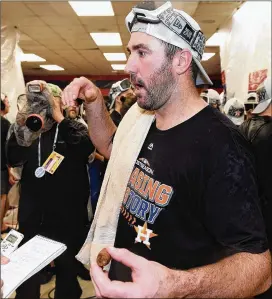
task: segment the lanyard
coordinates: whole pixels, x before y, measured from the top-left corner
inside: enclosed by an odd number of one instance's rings
[[[38,165],[40,168],[41,164],[41,135],[39,135],[38,153]],[[56,145],[58,134],[58,130],[59,130],[58,128],[59,124],[57,124],[56,131],[55,133],[53,147],[52,147],[54,152],[54,149],[55,151]]]

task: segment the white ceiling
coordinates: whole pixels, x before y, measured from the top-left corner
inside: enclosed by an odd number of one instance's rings
[[[116,16],[102,17],[78,17],[68,2],[47,1],[33,2],[29,2],[1,1],[1,23],[15,25],[21,33],[20,46],[25,53],[33,53],[40,56],[47,61],[42,63],[36,62],[23,62],[22,66],[24,74],[33,75],[50,75],[54,74],[75,75],[113,75],[111,63],[105,59],[103,53],[108,52],[126,52],[126,46],[129,40],[130,35],[125,26],[124,21],[125,17],[134,5],[139,2],[133,1],[112,1],[112,5]],[[242,1],[176,2],[171,2],[175,8],[183,10],[192,16],[199,24],[207,39],[227,20],[242,3]],[[90,36],[89,32],[119,32],[124,46],[114,47],[97,46]],[[209,75],[215,75],[220,74],[220,68],[219,47],[207,47],[205,52],[216,52],[217,54],[208,61],[202,63]],[[64,68],[64,71],[60,71],[52,72],[39,68],[39,64],[56,64]]]

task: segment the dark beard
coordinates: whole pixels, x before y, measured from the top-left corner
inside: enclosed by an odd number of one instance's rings
[[[147,94],[144,103],[138,103],[141,108],[152,111],[160,109],[169,99],[172,93],[174,88],[175,82],[173,75],[171,71],[171,64],[167,60],[162,66],[151,75],[148,81],[150,84],[148,89],[145,84],[142,84],[145,89]],[[144,82],[139,82],[142,83]]]

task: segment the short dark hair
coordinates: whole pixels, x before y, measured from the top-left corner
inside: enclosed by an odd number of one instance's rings
[[[165,54],[166,58],[170,61],[172,61],[175,55],[178,51],[182,50],[182,49],[174,45],[168,43],[164,41],[160,40],[161,44],[164,46]],[[190,65],[191,70],[191,74],[193,82],[196,83],[196,79],[199,69],[198,71],[198,67],[193,59],[192,58],[191,67]]]

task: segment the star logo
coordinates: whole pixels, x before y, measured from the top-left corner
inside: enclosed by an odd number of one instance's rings
[[[241,112],[239,110],[235,112],[235,116],[238,117],[242,116],[241,115]]]
[[[147,224],[147,222],[145,222],[143,227],[139,225],[137,226],[139,227],[134,226],[134,228],[137,233],[137,237],[135,239],[135,243],[139,243],[143,242],[149,249],[151,249],[150,246],[151,245],[149,241],[149,239],[153,238],[154,237],[158,236],[157,234],[153,233],[153,230],[148,229]]]

